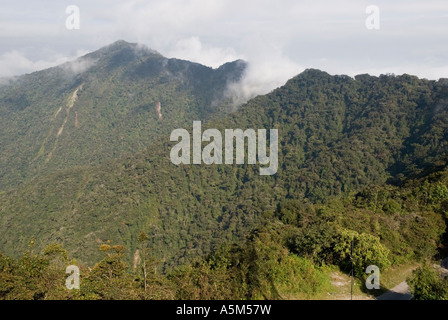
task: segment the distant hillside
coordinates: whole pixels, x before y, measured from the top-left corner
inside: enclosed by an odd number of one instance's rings
[[[188,125],[195,119],[207,119],[226,98],[227,85],[240,79],[245,68],[245,61],[235,61],[214,69],[186,61],[166,58],[154,51],[139,45],[118,41],[111,45],[60,66],[21,76],[0,87],[0,191],[36,177],[76,166],[99,164],[127,153],[133,153],[143,149],[173,129]],[[162,117],[160,121],[155,107],[160,101]],[[221,113],[226,108],[220,108]]]
[[[23,250],[31,236],[36,239],[37,249],[51,242],[61,242],[78,260],[88,262],[97,261],[101,255],[97,248],[101,243],[122,244],[127,248],[127,259],[131,259],[137,247],[137,237],[141,230],[149,234],[148,247],[152,255],[164,262],[166,267],[185,263],[214,250],[227,242],[240,239],[251,229],[258,225],[262,216],[267,217],[274,215],[286,200],[295,200],[303,206],[309,203],[328,203],[333,197],[354,194],[369,186],[385,187],[387,183],[402,184],[411,178],[416,178],[445,167],[448,159],[448,87],[444,81],[430,81],[407,75],[375,77],[361,74],[354,79],[346,76],[332,76],[319,70],[307,70],[269,94],[252,99],[238,111],[221,119],[205,123],[202,128],[277,128],[279,133],[279,170],[275,176],[260,176],[256,165],[173,165],[168,156],[173,144],[160,128],[159,140],[155,141],[143,152],[113,160],[93,167],[74,168],[41,177],[19,188],[0,195],[0,249],[8,254],[17,255]],[[187,117],[179,117],[177,125],[191,129],[191,120],[197,113]],[[153,107],[154,98],[151,102],[151,111],[144,113],[157,125],[157,116]],[[103,104],[108,94],[102,93],[96,97]],[[81,94],[76,103],[83,101]]]

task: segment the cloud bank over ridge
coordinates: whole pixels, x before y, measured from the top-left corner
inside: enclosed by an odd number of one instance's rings
[[[120,39],[144,44],[166,56],[195,61],[215,68],[226,62],[241,59],[249,61],[249,69],[238,96],[245,97],[271,90],[306,68],[318,68],[333,74],[347,74],[351,76],[362,73],[377,75],[384,73],[407,73],[431,79],[448,77],[448,7],[444,0],[387,1],[379,0],[373,3],[363,0],[319,0],[313,1],[281,0],[277,1],[255,0],[240,1],[234,0],[163,0],[97,1],[77,0],[76,4],[80,10],[80,30],[67,30],[65,26],[67,4],[49,0],[41,2],[26,1],[26,5],[15,2],[5,3],[0,13],[0,77],[16,75],[38,70],[66,62]],[[369,30],[365,27],[366,7],[374,3],[380,9],[381,30]]]

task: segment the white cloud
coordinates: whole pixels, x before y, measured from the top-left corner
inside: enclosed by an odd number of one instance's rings
[[[244,76],[241,81],[237,83],[229,84],[228,90],[228,94],[233,100],[235,105],[239,105],[256,96],[256,95],[265,94],[280,86],[284,85],[287,80],[303,71],[305,69],[283,54],[281,48],[273,46],[259,38],[258,40],[252,39],[249,44],[250,50],[247,51],[245,59],[250,62]]]
[[[88,58],[79,58],[77,59],[66,63],[61,66],[63,69],[71,72],[75,74],[83,73],[84,72],[93,66],[93,65],[97,62],[93,60]]]
[[[246,40],[246,45],[242,53],[238,54],[233,48],[226,47],[222,48],[203,44],[198,37],[191,37],[177,42],[173,49],[169,51],[168,57],[180,58],[191,61],[200,63],[211,67],[216,68],[227,62],[242,59],[248,62],[248,66],[241,81],[234,83],[230,83],[227,89],[227,95],[232,98],[235,106],[239,105],[256,96],[261,94],[265,94],[282,85],[289,79],[305,69],[293,61],[282,52],[282,48],[268,41],[262,37],[255,37]]]
[[[276,1],[264,0],[138,0],[122,1],[118,0],[76,1],[81,13],[81,29],[73,31],[65,30],[65,8],[67,4],[49,0],[42,2],[25,1],[27,5],[17,2],[5,2],[0,13],[0,76],[28,72],[75,55],[76,50],[83,48],[92,51],[119,39],[142,43],[164,55],[191,60],[215,67],[227,61],[242,58],[251,62],[251,66],[267,64],[269,59],[280,59],[287,70],[298,70],[310,67],[317,67],[332,73],[349,74],[357,71],[382,70],[389,72],[411,68],[408,72],[417,72],[419,76],[437,76],[446,71],[445,65],[448,60],[448,43],[446,39],[448,28],[446,0],[416,0],[412,1],[360,0],[280,0]],[[381,30],[371,31],[365,29],[365,7],[373,4],[380,8]],[[266,49],[251,40],[261,38],[270,49]],[[261,80],[273,68],[267,68],[258,76]],[[274,47],[280,54],[266,53]],[[11,65],[6,61],[18,61],[18,66]],[[288,75],[278,66],[279,74]],[[267,82],[277,77],[272,74]],[[254,50],[261,50],[257,57]],[[434,61],[427,57],[438,57]]]
[[[198,37],[190,37],[192,38],[183,39],[177,42],[167,55],[169,57],[182,59],[200,63],[204,65],[216,68],[227,62],[236,60],[240,58],[233,48],[224,48],[214,47],[207,45],[203,45]]]
[[[60,65],[76,58],[85,53],[84,51],[78,51],[76,55],[69,57],[56,54],[52,56],[47,60],[38,60],[34,61],[26,57],[25,53],[15,50],[13,50],[0,55],[0,75],[3,77],[9,77],[24,74]],[[74,60],[68,64],[73,72],[82,68],[87,67],[87,62]]]

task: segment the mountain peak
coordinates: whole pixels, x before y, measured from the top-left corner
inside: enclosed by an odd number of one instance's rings
[[[153,54],[161,55],[160,53],[155,50],[152,49],[143,44],[138,43],[134,43],[128,42],[124,40],[117,40],[111,44],[104,47],[101,49],[115,50],[132,49],[138,51],[142,51]]]
[[[118,40],[109,45],[103,47],[99,49],[84,56],[86,58],[91,58],[96,60],[100,59],[113,60],[117,59],[121,61],[121,62],[134,60],[136,58],[146,56],[163,57],[160,53],[155,50],[151,49],[145,45],[137,43],[132,43],[122,40]]]
[[[109,45],[110,46],[137,46],[137,43],[134,43],[128,42],[124,40],[118,40]]]

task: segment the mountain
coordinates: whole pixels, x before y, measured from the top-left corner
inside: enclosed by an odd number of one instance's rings
[[[330,203],[335,199],[363,194],[381,204],[379,222],[386,229],[414,210],[412,206],[400,207],[400,193],[388,203],[384,192],[373,192],[377,186],[386,190],[394,185],[401,187],[413,179],[423,178],[446,168],[448,156],[448,87],[445,80],[431,81],[408,75],[355,76],[333,76],[319,70],[309,69],[291,79],[283,86],[266,95],[255,97],[234,113],[204,122],[203,129],[215,128],[223,132],[227,128],[277,128],[279,136],[279,169],[274,176],[260,176],[255,165],[173,165],[170,160],[170,150],[173,146],[166,129],[141,152],[126,155],[94,166],[76,167],[43,175],[19,187],[0,194],[0,249],[7,254],[17,255],[25,249],[30,238],[35,238],[36,248],[40,249],[52,242],[61,243],[79,261],[91,263],[103,255],[97,248],[102,244],[118,244],[126,246],[126,260],[131,261],[138,247],[138,236],[142,230],[149,235],[147,248],[152,256],[163,262],[165,270],[187,263],[218,249],[227,243],[243,240],[249,231],[260,226],[265,220],[278,216],[285,223],[295,223],[299,216],[306,221],[318,220],[319,214],[334,211],[332,207],[320,210],[318,205]],[[347,210],[348,224],[355,232],[369,232],[361,222],[366,216]],[[199,112],[175,123],[191,131],[192,119],[199,120]],[[440,223],[444,213],[437,209],[430,221]],[[431,236],[427,243],[435,243],[443,230]],[[98,101],[112,101],[99,90]],[[307,238],[316,237],[325,230],[317,228]],[[414,229],[406,237],[425,233]],[[343,201],[337,205],[337,212],[344,212]],[[439,205],[446,195],[441,188]],[[157,123],[157,115],[152,111],[153,123]],[[385,218],[390,213],[393,219]],[[152,53],[153,59],[160,59]]]
[[[157,52],[140,45],[117,41],[111,45],[59,66],[18,77],[0,86],[0,134],[2,138],[0,144],[0,190],[4,190],[30,180],[63,169],[86,165],[95,165],[128,153],[133,153],[143,149],[175,128],[183,127],[198,119],[204,120],[216,112],[225,112],[226,108],[219,105],[229,100],[226,89],[228,84],[236,82],[242,77],[246,64],[240,60],[228,63],[216,69],[183,60],[165,58]],[[160,104],[161,116],[156,109],[156,104]]]

